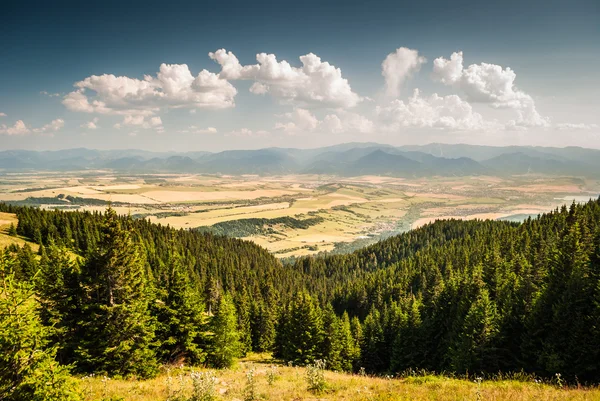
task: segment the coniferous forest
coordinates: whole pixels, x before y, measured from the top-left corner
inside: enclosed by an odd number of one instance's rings
[[[163,363],[222,368],[231,366],[237,358],[251,351],[271,351],[276,358],[302,365],[323,359],[330,370],[393,374],[411,369],[458,373],[475,372],[486,374],[521,371],[547,377],[559,373],[567,380],[588,383],[600,383],[600,200],[563,207],[520,224],[496,221],[439,221],[349,254],[300,258],[285,266],[265,250],[250,242],[191,230],[177,230],[116,214],[110,207],[105,213],[64,212],[0,204],[0,211],[17,214],[19,221],[15,233],[41,245],[36,255],[28,245],[7,247],[0,255],[0,400],[40,399],[40,392],[53,391],[56,399],[76,399],[69,374],[103,374],[122,377],[153,377]]]

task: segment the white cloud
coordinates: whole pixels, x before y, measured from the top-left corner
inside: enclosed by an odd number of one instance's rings
[[[215,127],[199,128],[196,126],[192,125],[185,130],[177,131],[180,133],[204,134],[216,134],[218,131]]]
[[[558,123],[560,124],[556,124],[556,128],[560,130],[588,130],[599,129],[600,127],[598,124],[594,124],[574,123]]]
[[[62,119],[56,119],[52,121],[50,122],[52,123],[47,124],[40,128],[36,128],[32,130],[32,132],[37,133],[48,133],[55,132],[59,130],[64,127],[64,120]]]
[[[278,123],[275,125],[275,129],[281,129],[287,132],[298,131],[313,131],[320,123],[318,119],[309,111],[305,109],[300,108],[296,108],[293,112],[287,113],[282,116],[286,118],[290,121],[286,123]]]
[[[522,127],[546,127],[550,125],[549,119],[540,115],[536,109],[533,98],[529,95],[515,87],[514,82],[517,74],[510,68],[503,68],[499,65],[484,63],[471,65],[465,69],[463,65],[463,52],[454,52],[448,60],[442,57],[434,59],[433,78],[443,84],[455,87],[465,94],[467,100],[473,102],[486,103],[496,108],[507,108],[514,109],[517,113],[517,118],[507,124],[507,128]]]
[[[163,108],[222,109],[234,106],[234,100],[237,90],[226,80],[206,70],[202,70],[197,76],[193,76],[186,64],[166,64],[162,63],[156,77],[146,75],[143,80],[109,74],[98,76],[94,75],[75,83],[76,90],[66,95],[63,100],[63,104],[71,111],[119,115],[135,115],[148,116],[154,114]]]
[[[426,63],[426,58],[419,55],[417,50],[410,49],[405,47],[400,47],[394,52],[389,54],[382,63],[382,75],[384,76],[386,84],[386,93],[390,96],[395,97],[399,96],[402,83],[414,73],[420,70],[422,64]]]
[[[60,95],[60,93],[50,93],[46,91],[41,91],[40,94],[50,97],[59,97]]]
[[[284,122],[279,122],[275,124],[274,129],[281,130],[290,134],[296,134],[310,132],[337,133],[347,132],[360,133],[370,133],[374,131],[374,126],[373,122],[361,115],[343,110],[337,110],[335,114],[327,114],[322,121],[309,111],[301,108],[297,108],[292,112],[280,116],[287,120]]]
[[[59,130],[64,126],[64,120],[60,119],[56,119],[45,125],[40,128],[35,128],[31,129],[21,120],[16,121],[13,126],[0,125],[0,134],[9,135],[23,135],[31,133],[37,133],[41,134],[50,133],[50,134]]]
[[[0,117],[6,117],[7,115],[7,114],[0,112]]]
[[[31,132],[29,129],[22,120],[17,120],[13,126],[9,126],[3,125],[0,126],[0,134],[9,135],[22,135],[27,134]]]
[[[131,126],[140,127],[144,129],[154,128],[159,131],[164,131],[162,124],[162,119],[158,116],[151,117],[147,119],[147,117],[143,115],[126,115],[121,123],[114,124],[114,128],[119,129],[126,126]]]
[[[406,102],[396,99],[387,106],[383,107],[378,106],[376,110],[378,115],[386,125],[386,130],[393,131],[405,127],[443,129],[454,131],[479,130],[497,128],[497,123],[485,121],[479,113],[475,112],[470,104],[456,95],[440,96],[435,93],[427,98],[421,97],[420,92],[417,88],[412,95]]]
[[[96,116],[95,118],[94,118],[90,121],[79,126],[82,128],[94,130],[98,128],[97,124],[99,120]]]
[[[149,123],[150,126],[155,127],[162,126],[162,121],[161,117],[155,116],[157,117],[151,117]]]
[[[254,80],[255,82],[250,89],[251,93],[260,94],[268,93],[285,103],[293,103],[299,106],[316,105],[328,107],[352,107],[362,100],[351,88],[347,80],[342,77],[341,70],[330,64],[322,61],[319,57],[312,53],[299,57],[303,67],[293,67],[286,60],[278,61],[274,54],[261,53],[256,55],[257,64],[243,66],[232,52],[227,52],[224,48],[208,54],[211,58],[221,65],[222,69],[219,75],[221,78],[235,80]]]
[[[264,130],[253,130],[246,128],[240,128],[242,129],[234,130],[225,135],[226,136],[248,137],[264,137],[269,135],[269,132]]]

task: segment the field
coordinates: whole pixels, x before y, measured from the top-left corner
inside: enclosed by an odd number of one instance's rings
[[[585,201],[600,194],[599,181],[570,177],[517,176],[509,178],[479,176],[475,177],[405,179],[389,177],[367,176],[349,178],[309,175],[267,176],[220,176],[183,174],[139,175],[118,175],[104,171],[86,171],[78,173],[28,173],[0,175],[0,201],[37,205],[41,207],[97,211],[104,210],[110,202],[118,212],[177,228],[201,228],[219,233],[237,232],[237,236],[251,240],[265,247],[279,257],[297,256],[327,251],[347,251],[376,241],[387,236],[440,219],[505,219],[517,221],[574,201]],[[0,232],[7,223],[0,218]],[[243,225],[235,220],[245,220]]]
[[[531,379],[517,380],[499,380],[457,379],[432,375],[411,375],[400,378],[380,378],[329,372],[324,372],[326,386],[324,391],[316,393],[308,390],[305,368],[272,365],[270,360],[264,360],[256,356],[241,360],[233,369],[213,371],[197,370],[215,376],[214,392],[216,400],[249,400],[250,389],[254,390],[255,400],[299,401],[320,400],[373,401],[436,400],[440,401],[487,400],[491,401],[508,400],[516,401],[527,400],[545,401],[582,400],[600,400],[600,389],[594,388],[560,387],[556,384],[542,384]],[[88,401],[104,399],[124,399],[128,401],[157,401],[176,400],[178,396],[190,397],[192,390],[192,383],[189,370],[174,368],[164,372],[156,379],[145,381],[108,379],[101,377],[88,377],[77,379]],[[253,371],[254,387],[249,387],[247,375],[249,371]]]

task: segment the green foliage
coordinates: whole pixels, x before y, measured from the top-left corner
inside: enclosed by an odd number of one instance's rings
[[[157,351],[161,360],[169,363],[197,365],[205,361],[206,354],[205,349],[207,341],[208,322],[204,304],[200,292],[191,285],[189,278],[189,271],[185,268],[181,256],[175,252],[159,271],[156,286],[156,299],[152,306],[153,315],[157,317],[157,340],[161,343]]]
[[[60,400],[71,401],[81,400],[74,382],[69,375],[69,366],[59,366],[54,357],[57,350],[50,345],[48,329],[43,325],[37,313],[38,306],[35,300],[32,284],[16,282],[14,274],[15,261],[7,251],[0,253],[0,321],[0,399],[10,401],[30,400],[35,401],[56,401]]]
[[[323,218],[318,216],[301,220],[288,216],[284,216],[270,219],[262,218],[254,218],[233,220],[217,223],[209,227],[201,228],[198,230],[206,232],[210,232],[216,235],[225,235],[233,237],[246,237],[254,235],[262,235],[278,233],[277,228],[279,226],[292,229],[306,229],[312,226],[324,222]]]
[[[494,221],[442,221],[390,238],[350,254],[298,258],[293,265],[283,266],[263,249],[249,242],[192,231],[179,230],[118,216],[111,210],[104,214],[39,210],[0,204],[0,211],[18,214],[17,233],[41,243],[39,264],[30,249],[11,246],[12,276],[30,287],[34,282],[37,299],[28,303],[47,338],[56,345],[56,358],[64,366],[75,362],[77,371],[125,375],[152,376],[158,362],[198,364],[204,361],[216,367],[230,366],[243,352],[273,350],[275,356],[302,366],[323,358],[329,369],[393,374],[411,369],[487,375],[500,371],[523,371],[551,378],[558,372],[565,381],[597,382],[600,375],[600,266],[600,201],[573,205],[519,224]],[[15,286],[10,292],[19,295]]]
[[[151,377],[157,373],[157,363],[152,346],[154,339],[154,323],[148,309],[147,272],[131,230],[123,229],[113,209],[108,209],[98,246],[82,269],[81,278],[83,294],[82,299],[83,304],[79,324],[81,329],[78,335],[80,342],[75,352],[79,368],[86,371],[108,373],[112,375]]]
[[[11,236],[16,237],[18,234],[15,226],[14,223],[11,223],[8,230],[8,235]]]
[[[212,317],[210,326],[212,333],[210,341],[210,347],[209,362],[213,367],[220,368],[227,368],[232,366],[236,357],[240,356],[242,347],[237,326],[237,318],[235,308],[231,297],[226,293],[220,300],[215,315]]]
[[[303,365],[311,363],[322,356],[323,336],[322,311],[318,304],[314,301],[308,293],[300,292],[281,311],[277,332],[275,351],[275,355],[287,361],[292,361],[297,365]]]

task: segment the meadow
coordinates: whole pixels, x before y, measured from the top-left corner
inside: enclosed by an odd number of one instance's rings
[[[574,400],[600,400],[600,388],[565,386],[558,381],[545,383],[527,376],[485,380],[476,376],[459,378],[423,373],[413,373],[394,378],[388,377],[374,377],[357,374],[347,374],[328,371],[323,372],[322,391],[308,389],[315,386],[314,380],[307,377],[310,368],[279,365],[263,354],[254,354],[239,361],[233,368],[221,370],[185,369],[176,367],[164,368],[163,373],[154,379],[144,381],[112,379],[99,376],[78,378],[80,387],[88,401],[105,400],[150,401],[181,400],[228,400],[232,401],[277,400],[314,401],[318,400],[381,401],[419,400],[458,401],[471,400],[476,401],[523,400],[551,401]],[[196,386],[202,390],[194,392],[194,380],[196,376]]]
[[[341,177],[314,175],[258,176],[251,175],[233,176],[222,175],[162,174],[124,175],[105,171],[87,171],[75,173],[6,173],[0,177],[0,201],[37,205],[44,208],[59,208],[70,210],[103,211],[110,202],[118,212],[176,228],[190,229],[243,219],[262,219],[269,229],[252,230],[246,238],[266,248],[280,258],[353,249],[392,235],[441,219],[509,219],[518,220],[548,211],[566,202],[587,200],[598,196],[600,185],[599,181],[572,177],[516,176],[508,178],[482,176],[464,177],[435,177],[412,179],[373,176]],[[282,217],[291,217],[300,221],[317,217],[319,222],[306,227],[285,226],[276,222]]]

